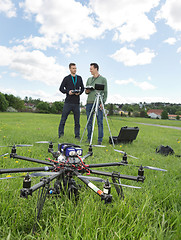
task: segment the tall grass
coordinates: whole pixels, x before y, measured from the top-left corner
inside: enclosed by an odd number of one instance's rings
[[[117,135],[121,127],[126,126],[138,126],[140,130],[136,140],[131,144],[119,144],[115,148],[126,151],[129,154],[138,157],[139,159],[128,158],[129,165],[148,165],[167,169],[167,172],[154,171],[145,169],[145,174],[146,178],[144,184],[125,180],[121,183],[143,187],[140,190],[127,188],[124,188],[125,200],[120,200],[114,188],[112,188],[113,202],[107,205],[101,202],[100,198],[83,185],[80,192],[80,199],[77,204],[71,201],[66,196],[59,199],[47,198],[41,215],[39,225],[36,233],[33,236],[31,232],[34,222],[37,197],[36,192],[27,199],[20,198],[20,190],[22,187],[22,178],[5,180],[1,180],[0,197],[0,239],[93,239],[171,239],[181,239],[181,216],[180,212],[181,208],[181,163],[180,158],[173,156],[164,157],[155,153],[155,149],[160,145],[170,145],[177,154],[181,154],[181,130],[169,129],[152,126],[140,125],[139,122],[167,125],[175,125],[180,126],[180,122],[159,120],[126,118],[114,117],[109,120],[111,130],[113,135]],[[55,142],[54,147],[56,151],[58,140],[58,127],[60,119],[60,115],[54,115],[23,113],[0,113],[0,145],[25,144],[33,144],[33,147],[18,148],[16,152],[20,155],[27,156],[44,160],[45,158],[50,156],[47,151],[48,147],[47,144],[35,144],[36,141],[47,140],[51,140]],[[115,152],[108,142],[109,132],[105,121],[104,126],[104,138],[103,143],[107,148],[93,148],[94,153],[93,156],[87,159],[85,163],[113,162],[122,160],[122,155]],[[0,158],[0,168],[13,168],[42,166],[38,164],[10,158],[7,156]],[[70,115],[67,121],[65,129],[65,135],[60,142],[71,142],[79,144],[74,137],[73,115]],[[100,169],[111,172],[118,171],[122,174],[133,175],[137,176],[137,168],[129,166],[130,167],[113,167]],[[86,123],[86,117],[81,115],[81,135]],[[86,136],[83,137],[82,147],[86,155],[88,148],[85,143]],[[11,148],[0,148],[0,155],[11,151]],[[97,142],[97,125],[94,132],[93,144]],[[33,184],[40,181],[38,179],[32,178]],[[102,189],[103,183],[96,183]]]

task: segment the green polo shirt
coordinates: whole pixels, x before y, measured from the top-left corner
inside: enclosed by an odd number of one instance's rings
[[[105,78],[100,75],[96,78],[92,77],[88,78],[86,85],[87,86],[93,86],[95,89],[95,84],[103,84],[104,86],[104,90],[100,91],[102,96],[103,103],[105,103],[107,99],[107,82],[106,78]],[[88,94],[87,103],[93,103],[95,99],[96,95],[96,92],[98,91],[94,90],[90,90],[92,91]]]

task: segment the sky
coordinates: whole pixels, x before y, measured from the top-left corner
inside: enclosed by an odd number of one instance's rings
[[[107,103],[121,103],[160,102],[181,103],[181,0],[175,0],[53,0],[19,0],[0,0],[0,92],[20,96],[23,100],[26,96],[50,102],[61,101],[66,97],[58,90],[64,77],[70,73],[68,66],[71,62],[76,63],[77,69],[77,74],[81,76],[85,85],[90,73],[90,63],[97,62],[100,68],[99,73],[107,79],[108,85],[108,94]],[[81,96],[81,102],[85,105],[87,96],[84,92]]]

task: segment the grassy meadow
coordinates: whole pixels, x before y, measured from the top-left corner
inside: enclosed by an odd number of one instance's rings
[[[151,239],[165,240],[170,239],[177,240],[181,239],[181,158],[170,156],[165,157],[155,153],[155,149],[160,145],[168,145],[172,147],[176,154],[181,154],[181,130],[143,125],[139,124],[139,122],[181,127],[181,121],[157,120],[138,118],[128,118],[112,117],[108,119],[111,130],[113,136],[118,135],[120,128],[124,126],[134,127],[138,126],[140,130],[136,140],[131,144],[126,144],[116,145],[114,148],[125,151],[131,155],[138,157],[140,159],[128,158],[129,164],[157,167],[167,169],[167,172],[156,171],[145,169],[145,183],[139,183],[122,179],[121,183],[143,187],[139,189],[124,188],[125,200],[120,200],[113,186],[111,192],[113,199],[112,203],[107,205],[100,201],[100,197],[86,187],[81,187],[80,198],[77,204],[68,199],[66,196],[61,198],[47,198],[41,215],[37,232],[33,235],[31,231],[34,223],[37,198],[37,191],[26,199],[20,198],[20,189],[22,188],[23,178],[18,178],[6,180],[0,180],[0,239],[15,239],[19,240],[26,239],[52,239],[56,240],[69,239],[77,240],[132,239],[140,239],[144,240]],[[35,144],[36,141],[54,141],[54,151],[57,147],[57,143],[64,142],[80,144],[74,137],[74,124],[73,115],[69,115],[65,128],[65,136],[58,140],[58,127],[61,115],[45,114],[21,113],[0,113],[0,146],[19,144],[33,144],[33,147],[21,147],[17,148],[17,154],[43,160],[51,156],[48,152],[48,144]],[[104,122],[104,136],[103,143],[107,148],[93,148],[94,155],[86,159],[86,163],[98,163],[122,161],[122,154],[115,152],[108,142],[109,133],[105,119]],[[22,160],[12,159],[8,155],[0,158],[0,169],[7,168],[34,167],[42,166],[41,164],[33,163]],[[119,166],[121,167],[99,168],[99,170],[110,171],[118,171],[122,174],[137,176],[137,168],[129,166]],[[81,133],[82,135],[86,122],[86,118],[83,114],[81,117]],[[88,151],[88,147],[85,143],[86,137],[86,132],[84,138],[81,144],[85,155]],[[5,147],[0,148],[0,155],[11,151],[11,148]],[[93,145],[97,143],[97,124],[94,131]],[[40,178],[32,178],[32,185],[39,182]],[[102,189],[104,183],[94,183]],[[12,174],[12,176],[20,175],[22,174]],[[4,173],[2,177],[7,176]]]

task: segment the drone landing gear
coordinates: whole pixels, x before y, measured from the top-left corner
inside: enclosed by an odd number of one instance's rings
[[[47,183],[45,182],[45,184],[41,189],[40,187],[38,193],[37,206],[35,210],[35,224],[34,222],[32,233],[34,234],[36,230],[37,225],[39,221],[40,215],[42,211],[46,198],[50,190],[49,185],[50,187],[50,182]],[[46,178],[42,179],[40,180],[42,181],[47,181],[46,180]]]
[[[76,203],[77,202],[79,198],[79,191],[80,185],[77,185],[77,184],[74,179],[70,176],[67,176],[63,178],[64,191],[62,192],[67,193],[68,198],[70,199],[75,198]]]
[[[75,198],[76,203],[79,197],[79,188],[80,188],[76,183],[74,179],[70,176],[65,176],[67,177],[62,176],[62,179],[58,178],[57,179],[54,184],[54,188],[50,188],[50,182],[49,180],[48,182],[46,177],[41,179],[42,182],[44,182],[44,184],[41,189],[40,187],[39,189],[37,203],[35,218],[35,222],[36,222],[33,227],[33,234],[35,233],[37,225],[38,222],[47,196],[53,195],[60,196],[59,194],[62,192],[65,196],[66,193],[69,199],[72,199],[74,196]],[[63,183],[63,188],[62,186]]]
[[[112,175],[112,180],[115,188],[117,192],[118,196],[119,196],[121,197],[119,198],[124,200],[124,197],[123,188],[122,188],[119,176],[119,173],[117,172],[113,172]]]

